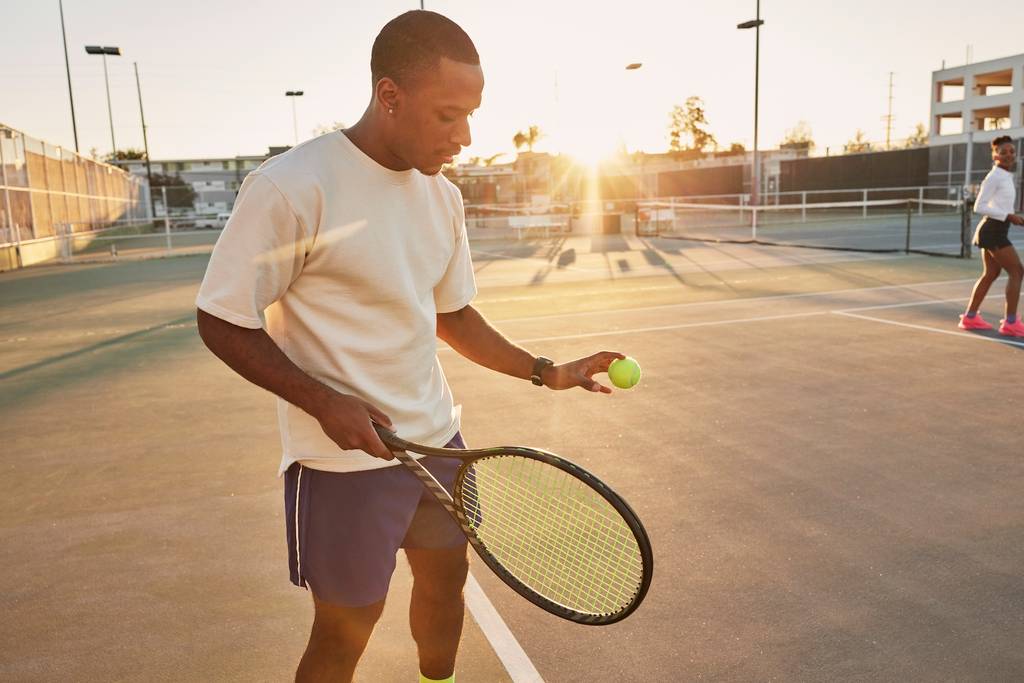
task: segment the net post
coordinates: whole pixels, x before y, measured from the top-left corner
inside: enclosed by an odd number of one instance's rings
[[[862,190],[862,217],[866,219],[868,214],[868,207],[867,203],[868,199],[868,190]]]
[[[60,243],[61,247],[61,259],[63,263],[69,263],[71,259],[70,226],[65,223],[59,224],[59,233],[61,237]]]
[[[166,186],[161,186],[162,199],[164,211],[164,229],[167,249],[169,253],[172,249],[170,230],[169,209],[167,197],[167,190]]]
[[[924,187],[918,187],[918,214],[923,216],[923,209],[924,203],[923,205],[924,195]]]
[[[913,208],[913,200],[908,199],[906,207],[906,227],[905,250],[905,254],[909,254],[911,245],[911,227]]]
[[[972,257],[971,251],[970,232],[970,212],[968,208],[968,202],[964,199],[961,203],[961,257],[969,259]]]
[[[806,216],[807,196],[807,192],[802,190],[801,195],[801,222],[806,224]]]
[[[20,223],[14,223],[14,239],[15,243],[16,265],[17,268],[23,268],[24,266],[21,250],[20,229]]]

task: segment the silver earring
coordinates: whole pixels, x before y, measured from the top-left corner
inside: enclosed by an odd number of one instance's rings
[[[389,108],[388,110],[389,114],[393,114],[394,112],[393,108]]]

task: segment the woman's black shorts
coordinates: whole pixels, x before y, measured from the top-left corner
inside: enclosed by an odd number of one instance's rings
[[[986,216],[979,223],[974,236],[973,244],[983,249],[993,251],[1012,245],[1008,237],[1008,233],[1010,224],[1008,220],[1000,221]]]

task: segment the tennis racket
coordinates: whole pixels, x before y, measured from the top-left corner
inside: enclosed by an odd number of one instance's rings
[[[500,447],[468,450],[430,447],[406,441],[385,427],[374,425],[382,441],[418,478],[451,515],[485,564],[516,592],[548,612],[574,622],[591,625],[607,625],[624,619],[640,605],[648,590],[653,575],[653,552],[645,529],[627,502],[591,473],[569,461],[546,451],[523,447]],[[451,496],[409,452],[461,460]]]

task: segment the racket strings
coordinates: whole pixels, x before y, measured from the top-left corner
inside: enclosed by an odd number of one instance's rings
[[[583,611],[605,612],[608,605],[627,604],[634,591],[629,589],[636,585],[632,577],[626,576],[613,565],[609,564],[606,558],[615,556],[616,545],[621,547],[623,543],[608,542],[607,525],[595,524],[594,510],[574,499],[564,497],[565,491],[552,488],[553,501],[569,503],[568,510],[564,504],[556,512],[565,522],[567,532],[558,543],[552,544],[549,537],[538,542],[538,538],[527,539],[531,544],[516,543],[505,546],[510,558],[518,562],[517,569],[544,594]],[[625,578],[627,591],[610,591],[606,589]],[[537,563],[538,551],[548,554],[547,562]],[[593,552],[601,549],[603,545],[608,545],[612,553]],[[571,483],[575,478],[567,477],[562,480]],[[591,552],[580,552],[584,547]],[[515,540],[522,541],[521,534]]]
[[[613,614],[630,605],[639,590],[643,577],[642,554],[632,530],[614,507],[598,493],[582,481],[562,470],[537,460],[513,456],[495,456],[476,461],[465,477],[462,498],[467,518],[487,551],[514,576],[532,590],[552,601],[580,612],[596,614]]]

